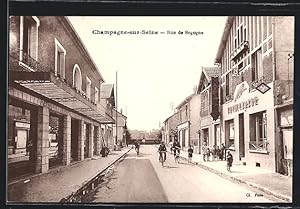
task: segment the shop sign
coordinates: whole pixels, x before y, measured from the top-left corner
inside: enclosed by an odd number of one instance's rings
[[[239,111],[247,109],[255,106],[258,105],[259,98],[257,96],[252,98],[251,98],[247,100],[236,104],[229,107],[228,108],[228,114],[234,113]]]
[[[236,88],[234,94],[234,101],[238,100],[242,95],[244,92],[249,92],[249,86],[247,82],[245,81],[236,86]]]
[[[21,128],[30,129],[30,124],[29,123],[17,122],[15,124],[16,128]]]

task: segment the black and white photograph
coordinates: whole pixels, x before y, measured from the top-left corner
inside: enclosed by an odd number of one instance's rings
[[[292,203],[293,165],[294,68],[295,16],[50,16],[21,16],[9,15],[8,20],[8,51],[7,134],[6,142],[7,150],[7,203],[23,203],[30,204],[43,203],[74,204],[149,203]]]

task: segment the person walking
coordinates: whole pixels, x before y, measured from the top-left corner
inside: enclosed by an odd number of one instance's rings
[[[207,148],[206,142],[204,142],[202,148],[203,158],[204,162],[208,160],[207,157],[208,159],[207,155],[208,157],[208,146]]]
[[[226,157],[227,161],[227,169],[230,173],[231,171],[232,164],[233,162],[233,157],[229,150],[228,149]]]
[[[212,161],[215,161],[216,159],[216,145],[214,145],[212,149]]]
[[[217,146],[216,151],[216,159],[219,160],[220,160],[221,151],[219,147],[220,146]]]
[[[207,147],[207,161],[212,161],[210,160],[211,152],[211,151],[209,147]]]
[[[225,147],[224,143],[222,143],[221,147],[221,151],[220,158],[222,160],[226,157],[224,156],[225,154]]]
[[[190,144],[188,151],[188,163],[192,163],[192,161],[193,149],[191,145]]]

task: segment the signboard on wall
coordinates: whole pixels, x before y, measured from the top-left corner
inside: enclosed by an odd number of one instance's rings
[[[211,115],[213,119],[213,120],[217,120],[219,116],[219,78],[217,77],[212,77],[211,80],[212,98],[211,109]]]

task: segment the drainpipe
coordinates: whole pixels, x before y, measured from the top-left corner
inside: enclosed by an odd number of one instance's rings
[[[280,154],[279,139],[280,141],[279,133],[277,109],[275,107],[274,109],[274,118],[275,134],[274,141],[275,167],[275,172],[279,172],[280,168]],[[275,93],[276,89],[275,90],[276,76],[276,56],[275,35],[275,18],[273,17],[271,17],[272,29],[272,46],[273,50],[272,57],[272,61],[273,79],[273,94]],[[275,100],[274,102],[274,108],[275,106]]]

